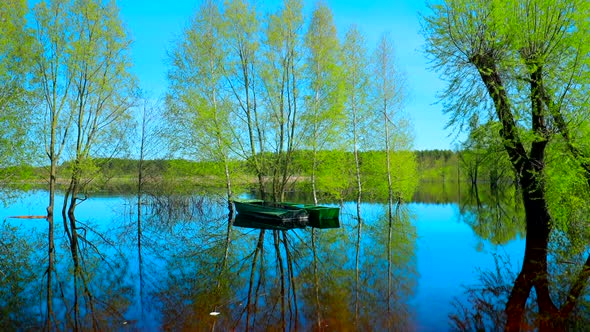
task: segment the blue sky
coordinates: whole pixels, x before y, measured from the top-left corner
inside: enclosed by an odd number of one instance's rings
[[[394,40],[399,69],[405,73],[409,95],[405,109],[412,120],[415,135],[414,148],[418,150],[431,149],[453,149],[457,141],[453,132],[449,129],[444,129],[448,119],[442,112],[436,98],[437,94],[444,88],[444,83],[438,78],[438,74],[431,71],[422,49],[423,39],[420,33],[420,25],[419,12],[427,12],[426,1],[404,0],[380,0],[376,1],[350,0],[323,0],[332,9],[338,33],[342,36],[351,24],[357,24],[366,36],[369,47],[373,47],[382,33],[389,32]],[[166,53],[172,46],[172,42],[178,38],[198,7],[201,1],[126,0],[119,0],[121,15],[134,41],[132,53],[135,65],[134,70],[140,81],[141,88],[150,96],[159,97],[165,93],[167,85],[166,74],[167,70]],[[260,1],[263,8],[271,10],[277,7],[282,1]],[[316,0],[305,0],[305,14],[309,15]]]

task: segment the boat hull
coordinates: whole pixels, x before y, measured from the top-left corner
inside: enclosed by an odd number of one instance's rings
[[[301,209],[306,210],[309,214],[309,221],[308,225],[312,227],[321,228],[339,228],[339,207],[333,207],[317,205],[309,204],[288,203],[281,203],[286,206],[290,206]]]
[[[279,204],[270,203],[260,200],[234,200],[233,202],[238,215],[245,216],[259,222],[275,224],[290,227],[294,225],[303,226],[307,225],[309,213],[305,210]]]

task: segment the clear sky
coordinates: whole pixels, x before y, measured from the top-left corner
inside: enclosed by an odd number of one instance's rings
[[[389,32],[394,40],[399,69],[404,72],[407,80],[408,96],[405,110],[411,117],[415,133],[414,148],[418,150],[431,149],[453,149],[457,142],[455,133],[449,129],[444,129],[448,119],[442,112],[436,98],[438,92],[443,89],[444,83],[438,78],[438,74],[431,71],[427,60],[422,50],[423,39],[420,33],[420,24],[419,13],[427,11],[426,0],[323,0],[332,9],[337,30],[341,38],[351,24],[356,24],[365,33],[369,47],[373,48],[382,33]],[[134,70],[140,81],[140,85],[147,94],[153,97],[159,97],[165,93],[167,85],[166,74],[167,70],[166,53],[172,46],[172,42],[178,38],[200,4],[199,0],[176,0],[172,1],[154,0],[119,0],[121,15],[134,41],[132,52],[135,65]],[[261,0],[262,7],[269,10],[276,8],[282,1]],[[306,5],[304,14],[309,16],[316,0],[304,0]]]

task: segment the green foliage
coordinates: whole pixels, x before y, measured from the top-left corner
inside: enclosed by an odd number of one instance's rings
[[[541,0],[527,4],[521,0],[501,1],[473,1],[453,0],[431,6],[435,15],[425,17],[425,30],[427,37],[427,51],[433,58],[434,67],[440,70],[449,83],[444,99],[445,108],[451,116],[451,122],[460,129],[469,125],[470,135],[461,156],[465,171],[473,181],[479,181],[478,173],[490,178],[499,177],[511,178],[523,169],[509,170],[511,164],[505,151],[509,152],[514,164],[529,158],[538,158],[538,149],[546,144],[547,167],[541,165],[534,175],[546,195],[553,222],[563,227],[577,219],[576,215],[583,214],[587,182],[583,165],[588,162],[584,156],[586,150],[585,129],[588,125],[579,110],[587,107],[587,98],[579,98],[587,93],[590,77],[587,73],[587,57],[581,61],[580,54],[588,54],[588,21],[580,13],[589,11],[588,3],[583,1]],[[497,96],[499,92],[488,94],[481,78],[492,70],[501,74],[501,88],[506,95],[510,113],[502,115]],[[532,75],[537,72],[544,74],[541,81]],[[516,149],[526,154],[518,157]],[[542,98],[543,104],[536,103],[537,98]],[[513,119],[515,128],[509,123]],[[477,62],[484,58],[486,62]]]
[[[40,244],[35,233],[25,233],[9,222],[3,221],[0,225],[0,274],[3,278],[0,278],[0,330],[9,331],[31,328],[37,320],[37,314],[33,309],[37,303],[37,289],[39,278],[38,272],[43,268],[37,264],[43,259],[37,255]]]
[[[378,123],[378,114],[374,111],[369,102],[370,84],[369,62],[367,46],[365,38],[357,26],[352,25],[346,33],[341,52],[342,62],[342,78],[344,85],[343,89],[344,93],[344,112],[346,119],[345,127],[349,130],[343,130],[342,134],[348,147],[342,147],[348,150],[368,150],[377,148],[376,143],[371,135]]]
[[[587,226],[587,217],[590,213],[590,190],[588,187],[586,171],[581,166],[578,160],[569,155],[555,154],[559,157],[548,159],[546,175],[546,185],[548,205],[554,224],[559,231],[565,233],[572,251],[583,252],[590,238],[590,232]],[[556,144],[549,147],[550,152],[563,150],[562,142],[557,142]]]
[[[34,10],[36,27],[35,34],[35,76],[41,92],[40,113],[40,140],[45,141],[46,153],[52,166],[49,173],[53,174],[63,154],[75,163],[71,165],[71,176],[73,180],[83,177],[90,178],[96,173],[96,165],[92,162],[92,158],[110,156],[122,149],[132,126],[130,113],[137,91],[135,78],[130,74],[131,61],[129,56],[130,44],[115,2],[103,0],[89,1],[42,1],[36,4]],[[87,184],[75,182],[75,186]]]
[[[392,182],[392,191],[394,195],[394,200],[400,199],[403,201],[410,201],[414,193],[417,184],[418,178],[416,161],[413,152],[407,151],[397,151],[390,154]],[[361,153],[360,157],[361,161],[361,171],[363,175],[363,187],[366,188],[370,196],[377,198],[381,200],[386,199],[389,191],[387,180],[387,162],[386,164],[387,154],[383,151],[370,151]]]
[[[383,149],[382,142],[376,143],[382,125],[377,122],[378,114],[369,102],[374,90],[369,79],[369,62],[362,35],[358,29],[351,29],[344,46],[340,45],[330,9],[323,3],[318,3],[307,23],[303,14],[303,2],[299,0],[285,0],[277,11],[261,19],[254,5],[248,1],[226,1],[223,5],[212,0],[204,2],[171,53],[171,64],[168,76],[171,84],[167,97],[167,118],[170,128],[172,146],[191,159],[226,163],[225,174],[233,177],[250,172],[258,183],[259,195],[271,194],[277,200],[303,176],[311,183],[311,192],[323,192],[332,197],[340,197],[349,190],[350,182],[331,175],[344,173],[355,176],[345,151],[351,151],[353,146],[362,149]],[[387,149],[394,151],[409,150],[411,138],[409,124],[400,108],[404,90],[392,60],[388,58],[382,74],[392,80],[382,95],[390,105],[385,118],[395,134],[387,137]],[[230,166],[231,160],[246,161],[245,165]],[[389,57],[393,51],[390,42],[384,50]],[[310,151],[307,159],[300,157]],[[218,170],[211,168],[216,177]]]
[[[325,4],[318,3],[312,14],[310,25],[305,37],[305,41],[307,57],[306,66],[306,76],[309,83],[309,93],[306,97],[306,108],[301,118],[304,122],[302,133],[305,137],[305,146],[314,151],[330,149],[340,145],[338,133],[344,130],[342,126],[344,121],[342,111],[343,92],[342,94],[343,83],[341,75],[342,68],[339,62],[340,48],[331,11]]]
[[[23,163],[32,163],[37,146],[31,143],[32,110],[34,103],[34,93],[30,89],[30,73],[32,65],[31,46],[31,32],[28,28],[26,19],[27,9],[27,2],[23,0],[11,0],[3,3],[0,9],[0,167],[14,166]],[[0,181],[4,180],[0,173]]]
[[[458,153],[450,150],[422,150],[420,151],[415,151],[416,161],[418,169],[417,171],[420,177],[420,180],[424,182],[456,182],[463,179],[459,175]]]
[[[525,214],[519,194],[514,185],[500,190],[493,190],[486,186],[471,186],[467,194],[460,203],[460,211],[464,222],[469,225],[478,236],[480,238],[488,241],[494,245],[503,245],[518,237],[523,238],[526,234]]]
[[[342,110],[342,92],[343,82],[341,78],[341,68],[338,62],[339,54],[339,43],[330,9],[319,2],[312,14],[311,22],[305,38],[305,43],[307,51],[306,72],[309,83],[310,94],[306,96],[306,106],[305,111],[301,117],[303,124],[304,145],[312,150],[312,163],[311,182],[314,198],[317,202],[317,187],[322,185],[317,180],[318,172],[325,171],[327,166],[333,165],[329,162],[322,159],[318,151],[328,149],[340,145],[338,132],[343,131],[344,117]],[[338,187],[338,184],[327,182],[328,187]],[[321,164],[323,170],[319,170]],[[323,188],[331,191],[333,189]]]
[[[318,166],[316,172],[316,185],[323,197],[327,195],[326,200],[343,200],[353,184],[352,180],[354,179],[354,170],[350,153],[335,150],[337,151],[323,151],[319,152],[317,158],[322,161]]]
[[[492,188],[498,187],[502,182],[505,183],[514,181],[514,171],[499,137],[494,134],[500,130],[501,124],[497,122],[491,122],[473,129],[468,138],[463,144],[463,149],[459,155],[461,169],[470,182],[474,184],[480,182],[488,182]]]
[[[205,1],[183,34],[183,38],[178,41],[170,55],[172,65],[168,73],[170,87],[167,97],[167,118],[170,128],[170,141],[173,148],[191,156],[208,160],[214,160],[223,161],[227,156],[232,135],[229,126],[229,105],[222,92],[225,66],[223,62],[226,52],[223,48],[224,42],[224,26],[219,5],[214,1]]]

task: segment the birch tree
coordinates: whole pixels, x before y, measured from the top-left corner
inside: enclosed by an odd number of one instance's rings
[[[239,129],[234,131],[235,142],[239,147],[236,152],[250,162],[258,181],[258,193],[264,199],[265,191],[264,167],[265,143],[265,135],[261,117],[260,96],[260,81],[258,74],[260,62],[257,58],[260,54],[260,30],[259,15],[251,2],[247,1],[237,0],[225,2],[224,20],[225,56],[225,66],[224,77],[229,87],[231,99],[229,102],[238,121],[234,121],[236,128],[246,128],[246,132],[242,133]]]
[[[359,150],[367,150],[371,148],[371,144],[369,141],[369,136],[372,126],[376,125],[376,117],[371,110],[368,97],[369,97],[370,80],[369,69],[369,58],[365,38],[358,28],[359,27],[352,25],[346,33],[343,46],[342,59],[343,75],[345,86],[345,94],[344,113],[346,116],[346,125],[349,129],[347,132],[347,145],[352,146],[354,158],[357,195],[357,207],[360,209],[360,204],[362,200],[362,191],[361,166],[359,154]],[[360,220],[360,211],[358,209],[357,216]]]
[[[373,61],[375,97],[375,106],[382,118],[382,124],[383,146],[386,156],[386,173],[388,188],[388,202],[392,202],[394,198],[391,163],[392,151],[397,148],[397,138],[401,137],[399,132],[401,128],[400,124],[396,122],[400,117],[396,113],[401,111],[401,106],[403,101],[404,95],[403,77],[399,74],[394,61],[394,54],[393,41],[389,33],[383,33],[375,50],[373,56]]]
[[[385,156],[387,187],[387,208],[386,219],[388,224],[387,243],[387,256],[388,296],[392,295],[393,261],[392,243],[394,227],[394,221],[402,222],[399,216],[399,206],[413,191],[414,185],[404,186],[403,183],[416,178],[415,173],[415,165],[413,158],[413,153],[409,152],[411,137],[408,130],[408,122],[404,119],[402,111],[405,95],[405,83],[394,57],[393,41],[389,33],[383,33],[374,52],[373,59],[374,80],[373,84],[375,91],[375,106],[382,119],[382,130],[378,130],[379,134],[383,135],[383,145]],[[388,315],[391,314],[391,304],[388,298]]]
[[[75,215],[76,206],[87,198],[82,194],[86,184],[94,178],[92,160],[93,156],[109,156],[120,146],[126,137],[130,122],[130,112],[135,100],[136,90],[135,79],[128,73],[131,65],[129,56],[130,42],[118,16],[118,9],[114,1],[72,1],[69,13],[73,19],[69,28],[73,36],[69,72],[73,77],[73,91],[69,104],[74,114],[72,133],[72,144],[69,151],[73,161],[69,185],[64,196],[62,215],[69,220],[69,237],[74,269],[74,321],[78,327],[81,313],[78,301],[78,286],[83,294],[95,329],[98,325],[93,297],[88,287],[87,277],[83,271],[80,244],[85,239],[79,236],[79,228]]]
[[[339,60],[340,47],[331,11],[326,5],[320,2],[313,11],[309,28],[305,36],[305,43],[307,56],[306,63],[306,77],[309,84],[305,111],[302,116],[305,140],[305,146],[311,150],[311,184],[314,203],[318,203],[316,182],[318,169],[322,161],[318,152],[335,147],[341,136],[337,134],[342,131],[343,120],[342,105],[342,87],[341,70]]]
[[[229,166],[229,148],[231,144],[231,133],[229,121],[229,105],[223,90],[224,86],[224,59],[226,55],[222,27],[223,22],[219,5],[215,0],[204,1],[190,24],[170,55],[172,65],[168,75],[170,87],[167,97],[168,119],[176,136],[172,139],[174,144],[185,153],[198,159],[219,162],[223,167],[223,172],[225,179],[226,193],[229,201],[232,195],[231,176]]]
[[[265,66],[261,67],[261,78],[264,85],[263,90],[266,113],[269,128],[266,141],[275,159],[267,162],[272,178],[272,199],[277,202],[283,199],[284,192],[293,173],[292,157],[294,151],[300,143],[297,137],[301,110],[302,69],[301,36],[304,22],[302,13],[303,3],[299,0],[285,0],[277,13],[268,16],[264,38],[264,52]]]
[[[344,103],[344,113],[346,117],[347,135],[346,144],[352,146],[354,159],[356,186],[356,200],[357,238],[355,260],[355,320],[358,324],[359,314],[360,261],[363,221],[361,212],[362,194],[361,161],[359,155],[359,150],[368,148],[367,144],[369,139],[368,133],[375,117],[370,107],[368,98],[370,85],[369,74],[369,58],[365,39],[358,27],[353,25],[347,31],[342,49],[342,62],[345,98]]]

